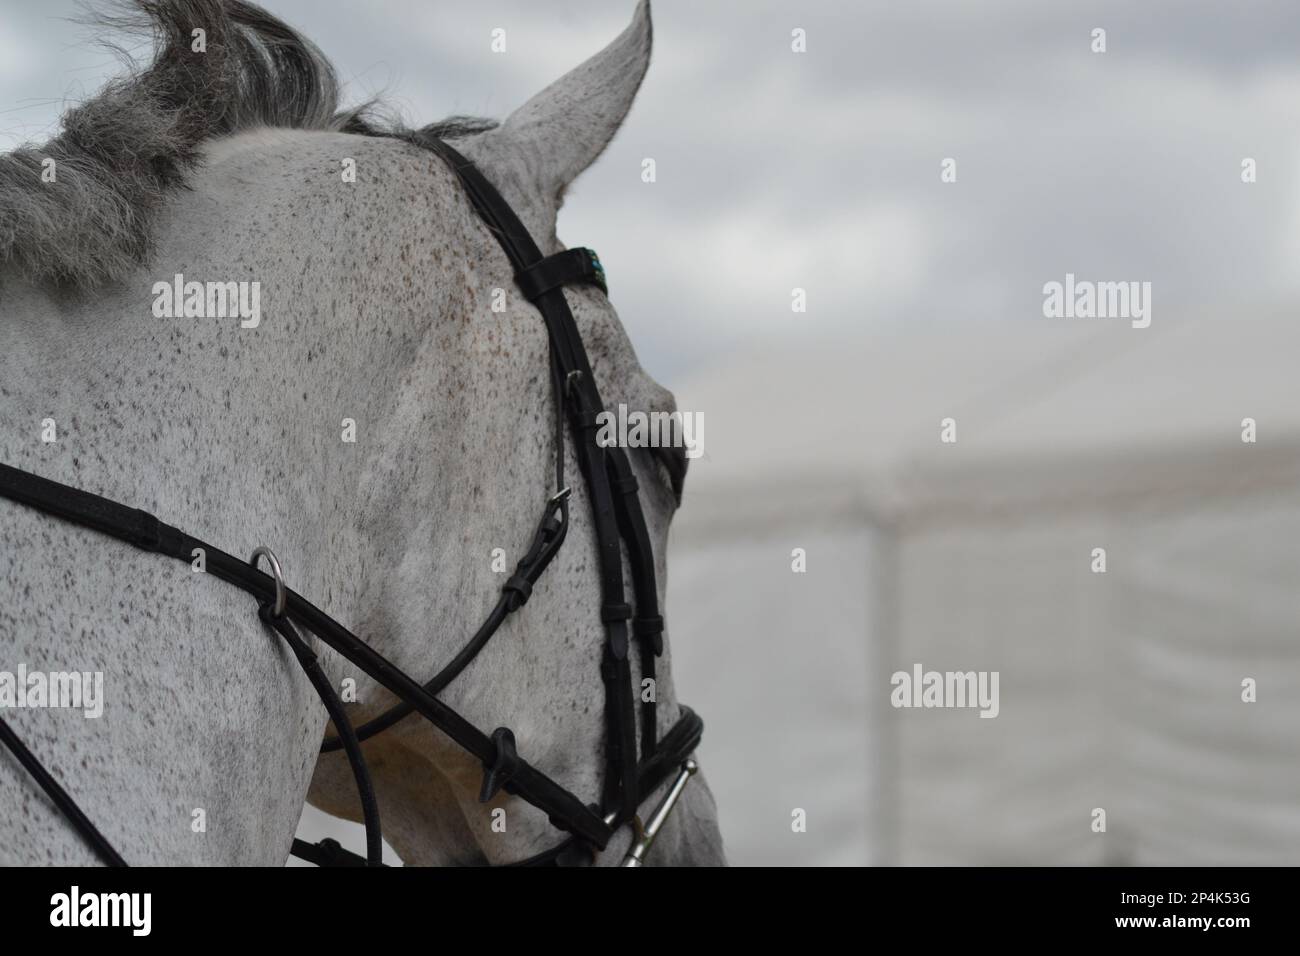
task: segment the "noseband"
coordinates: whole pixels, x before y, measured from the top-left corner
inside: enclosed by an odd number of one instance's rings
[[[640,755],[629,649],[635,637],[642,677],[654,680],[656,658],[662,654],[664,622],[659,610],[652,548],[634,474],[624,449],[598,443],[597,414],[604,409],[583,343],[562,289],[583,282],[606,290],[604,271],[594,252],[580,247],[544,257],[509,204],[473,164],[444,141],[418,132],[405,138],[438,154],[454,171],[475,209],[509,257],[520,292],[539,310],[547,325],[556,430],[556,491],[546,502],[532,541],[483,624],[456,656],[425,684],[418,683],[329,616],[285,585],[277,559],[263,547],[246,563],[144,512],[0,463],[0,496],[159,554],[190,563],[196,548],[205,551],[208,572],[257,598],[260,618],[286,642],[321,698],[339,735],[324,742],[322,751],[345,750],[361,797],[368,850],[363,858],[328,840],[315,845],[294,839],[292,853],[320,865],[381,865],[381,832],[377,802],[360,743],[413,713],[418,713],[482,763],[484,770],[479,798],[485,804],[502,790],[545,812],[553,825],[568,835],[554,847],[514,865],[565,865],[591,860],[623,825],[632,824],[637,833],[622,865],[638,867],[696,768],[689,756],[701,740],[703,725],[697,714],[682,706],[676,724],[659,740],[654,695],[640,703]],[[512,731],[502,726],[487,735],[435,697],[470,663],[510,614],[522,607],[564,541],[568,529],[570,488],[566,486],[563,423],[567,417],[590,500],[599,561],[605,638],[599,666],[605,689],[605,759],[603,792],[598,803],[584,803],[518,754]],[[355,730],[301,630],[314,635],[395,695],[401,703]],[[7,724],[0,719],[0,738],[106,864],[125,865],[125,861]],[[637,814],[641,800],[673,777],[664,800],[645,823]],[[626,602],[622,548],[628,551],[634,605]],[[256,567],[260,557],[268,558],[270,577]],[[679,489],[681,472],[671,476]]]

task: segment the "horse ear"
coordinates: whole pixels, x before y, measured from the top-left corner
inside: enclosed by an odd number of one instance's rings
[[[536,159],[544,185],[556,196],[599,156],[623,122],[647,70],[652,44],[651,0],[641,0],[630,25],[605,48],[537,94],[507,118],[499,130]]]

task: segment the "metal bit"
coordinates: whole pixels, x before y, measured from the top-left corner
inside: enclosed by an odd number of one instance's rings
[[[692,759],[687,759],[664,799],[645,825],[641,829],[639,838],[634,841],[621,864],[622,867],[640,867],[658,834],[669,816],[690,778],[698,769],[698,764]]]

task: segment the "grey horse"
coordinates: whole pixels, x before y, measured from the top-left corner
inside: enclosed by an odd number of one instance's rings
[[[67,113],[55,140],[0,156],[0,461],[143,509],[237,555],[267,544],[277,553],[289,585],[336,617],[409,674],[427,680],[472,634],[528,540],[554,477],[546,329],[535,309],[513,292],[508,262],[440,158],[390,135],[368,107],[341,111],[334,72],[314,46],[257,7],[227,0],[172,0],[138,5],[156,39],[154,59]],[[328,718],[311,686],[242,592],[191,568],[0,500],[0,670],[100,676],[100,708],[8,705],[2,714],[130,863],[275,866],[285,861],[305,799],[331,813],[360,820],[360,807],[342,755],[318,755]],[[441,697],[478,727],[510,726],[529,761],[577,795],[599,796],[604,739],[599,586],[586,490],[575,480],[570,538],[524,607]],[[624,120],[649,63],[652,29],[648,0],[615,41],[498,123],[458,118],[426,128],[468,155],[500,189],[547,254],[560,250],[555,221],[566,187],[597,158]],[[495,864],[527,858],[558,839],[541,813],[502,792],[487,806],[476,800],[482,767],[427,722],[411,717],[366,744],[389,842],[407,864]],[[90,864],[93,854],[9,754],[0,750],[0,863]],[[592,288],[567,292],[605,400],[648,411],[672,411],[674,398],[642,369],[609,300]],[[647,862],[708,865],[724,863],[713,798],[697,773]],[[661,461],[634,453],[662,591],[666,537],[678,501]],[[326,647],[317,650],[357,724],[391,707],[395,698]],[[657,694],[661,733],[678,718],[668,649],[660,663]],[[626,827],[595,862],[617,864],[632,836]],[[204,283],[206,312],[171,294]]]

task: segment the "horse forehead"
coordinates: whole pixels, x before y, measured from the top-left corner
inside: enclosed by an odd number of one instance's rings
[[[183,203],[190,197],[259,210],[268,204],[289,210],[295,221],[277,223],[277,227],[329,245],[361,238],[423,236],[435,243],[465,245],[472,232],[473,211],[464,200],[454,175],[433,153],[397,139],[321,131],[258,129],[215,140],[205,146],[201,164],[191,178],[190,189],[176,198]]]
[[[204,161],[189,191],[177,199],[186,206],[174,220],[174,247],[202,237],[205,259],[222,259],[262,245],[277,256],[287,241],[298,249],[321,248],[311,267],[325,280],[348,255],[345,244],[362,243],[372,250],[374,286],[384,296],[384,283],[440,285],[452,292],[439,344],[442,362],[453,362],[464,346],[480,356],[472,363],[500,370],[532,369],[544,360],[545,329],[541,317],[515,293],[509,261],[470,205],[453,173],[432,152],[396,140],[320,131],[257,129],[214,141],[205,148]],[[578,324],[609,397],[662,407],[664,390],[641,369],[617,312],[608,299],[592,290],[574,290],[570,297]],[[467,140],[465,152],[503,180],[512,201],[520,200],[520,213],[542,225],[555,250],[563,247],[554,238],[554,207],[535,190],[526,159],[493,143],[490,136]],[[194,232],[188,223],[207,214],[235,221],[224,238],[228,249],[213,249],[206,229]],[[509,300],[512,319],[536,319],[536,324],[507,335],[494,302],[503,293]],[[290,222],[265,210],[279,207],[294,215]],[[399,319],[384,307],[376,312],[395,322]]]

